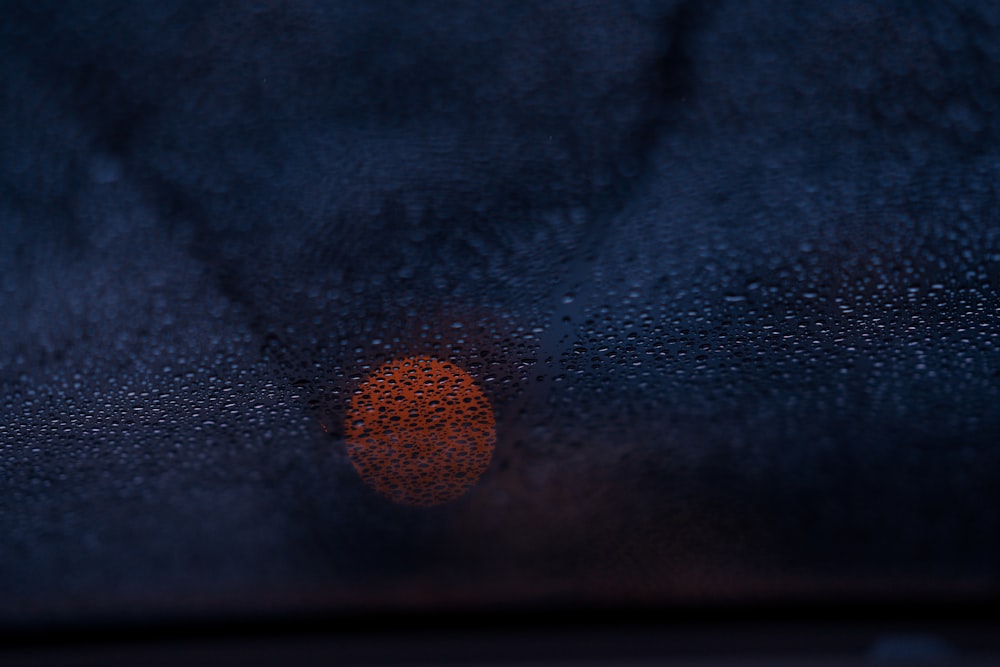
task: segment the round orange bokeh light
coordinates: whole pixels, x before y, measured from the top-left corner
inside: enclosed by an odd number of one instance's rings
[[[347,452],[353,465],[365,483],[393,501],[408,505],[433,506],[458,498],[473,486],[489,465],[496,440],[494,415],[488,398],[467,372],[453,364],[428,357],[419,356],[390,361],[375,369],[362,381],[350,402],[346,423]]]

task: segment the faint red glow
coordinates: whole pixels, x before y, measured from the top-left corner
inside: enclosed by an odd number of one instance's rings
[[[491,404],[485,394],[468,373],[454,364],[429,357],[418,356],[388,362],[372,371],[360,384],[350,402],[346,422],[347,449],[351,462],[363,480],[378,492],[398,503],[422,506],[433,506],[458,498],[474,485],[489,465],[496,440],[496,426]]]

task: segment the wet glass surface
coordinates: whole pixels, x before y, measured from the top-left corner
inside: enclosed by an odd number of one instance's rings
[[[1000,10],[995,3],[827,3],[807,9],[766,2],[369,3],[108,2],[7,4],[0,30],[0,613],[9,618],[82,612],[463,607],[557,599],[613,604],[996,594],[1000,559],[1000,297],[1000,131]],[[458,369],[425,397],[412,387],[384,394],[415,431],[374,430],[350,405],[382,365],[417,360]],[[351,443],[429,457],[426,468],[462,495],[424,506],[395,502],[409,482],[360,473]],[[489,457],[484,469],[430,453],[443,413],[455,442]],[[495,424],[470,427],[462,407],[469,385],[485,398]]]

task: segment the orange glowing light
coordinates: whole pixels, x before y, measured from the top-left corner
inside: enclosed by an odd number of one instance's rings
[[[469,490],[489,466],[496,440],[494,415],[488,398],[467,372],[451,363],[428,357],[418,356],[387,362],[370,373],[359,386],[350,402],[346,423],[347,452],[353,465],[365,483],[393,501],[407,505],[430,506],[454,500]]]

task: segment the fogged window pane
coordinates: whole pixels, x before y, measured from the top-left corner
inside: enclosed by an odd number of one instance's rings
[[[130,610],[431,608],[561,599],[603,604],[995,594],[1000,556],[1000,426],[999,7],[990,2],[914,7],[908,3],[570,2],[549,3],[164,2],[7,3],[0,31],[0,612],[8,615]]]

